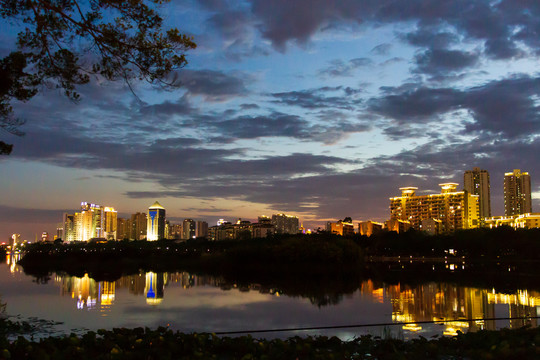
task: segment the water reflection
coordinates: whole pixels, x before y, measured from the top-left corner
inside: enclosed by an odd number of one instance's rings
[[[531,317],[540,313],[540,292],[529,289],[501,292],[491,288],[458,285],[448,282],[425,282],[419,285],[409,282],[379,280],[337,279],[333,282],[321,281],[317,283],[284,283],[283,287],[277,288],[247,281],[240,284],[218,277],[180,272],[146,272],[122,277],[115,281],[97,281],[87,275],[80,277],[57,274],[51,278],[42,276],[42,280],[26,276],[11,256],[6,259],[4,275],[0,274],[0,293],[8,305],[8,312],[65,322],[68,333],[74,328],[98,329],[103,328],[171,325],[173,329],[184,331],[219,331],[383,323],[409,323],[390,327],[394,331],[398,330],[407,338],[440,334],[455,335],[458,330],[464,332],[505,327],[517,328],[525,325],[538,326],[537,319],[522,319],[499,321],[481,319],[499,317]],[[367,333],[381,335],[372,328],[358,328],[345,331],[341,334],[322,331],[308,334],[338,335],[343,338],[358,336]],[[442,325],[425,324],[424,321],[441,321]],[[291,336],[292,332],[268,336]],[[339,285],[339,281],[346,283],[346,287]]]
[[[515,293],[509,294],[497,293],[494,288],[493,290],[457,286],[445,283],[430,283],[413,287],[401,284],[378,287],[371,281],[362,282],[361,290],[362,294],[372,294],[374,301],[383,302],[389,301],[392,305],[392,323],[410,323],[402,327],[404,331],[415,332],[421,331],[423,327],[416,322],[439,321],[445,325],[444,335],[456,335],[458,331],[464,332],[484,329],[491,330],[497,329],[496,320],[482,320],[485,319],[499,317],[527,317],[536,316],[540,306],[540,293],[535,291],[519,290]],[[509,328],[517,328],[527,325],[537,327],[538,319],[516,319],[509,321]],[[507,305],[506,311],[496,312],[496,305]]]
[[[493,290],[457,286],[445,283],[430,283],[412,287],[407,285],[384,285],[368,280],[361,283],[358,290],[359,295],[364,299],[368,298],[372,303],[391,304],[391,322],[396,323],[409,323],[402,326],[403,331],[412,333],[421,332],[432,325],[416,324],[427,321],[439,321],[444,323],[444,335],[456,335],[458,330],[464,332],[484,329],[493,330],[499,327],[495,320],[482,320],[487,318],[504,317],[523,317],[536,316],[540,303],[540,293],[535,291],[519,290],[514,293],[499,293]],[[263,294],[281,295],[279,290],[265,288],[258,284],[239,287],[235,284],[226,283],[223,279],[209,276],[199,276],[187,273],[162,273],[148,272],[125,277],[113,282],[102,281],[98,282],[89,277],[57,276],[55,280],[61,284],[61,295],[73,297],[77,309],[90,309],[98,307],[100,312],[107,312],[114,304],[116,291],[126,288],[131,295],[146,297],[146,304],[159,307],[163,301],[168,286],[180,286],[185,289],[194,287],[209,286],[219,288],[225,291],[236,289],[240,292],[256,291]],[[538,326],[537,319],[518,319],[509,321],[506,326],[517,328],[525,325]],[[506,309],[495,309],[499,305],[504,305]]]

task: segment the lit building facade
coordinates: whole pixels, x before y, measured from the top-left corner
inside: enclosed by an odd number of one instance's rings
[[[326,227],[326,231],[330,232],[330,233],[343,236],[347,236],[354,235],[354,226],[352,222],[353,221],[340,220],[336,222],[327,222]]]
[[[182,239],[184,240],[188,240],[194,238],[196,234],[196,222],[192,219],[185,219],[183,220],[182,229]]]
[[[509,216],[500,216],[488,218],[485,219],[485,226],[491,228],[503,226],[508,226],[512,227],[516,229],[521,228],[526,228],[530,229],[535,228],[540,228],[540,213],[528,213],[524,214]]]
[[[117,240],[117,212],[114,208],[110,207],[104,207],[104,237],[108,240]]]
[[[466,191],[456,191],[458,184],[454,183],[445,183],[441,185],[441,194],[420,195],[416,195],[417,187],[406,187],[400,188],[402,196],[390,198],[390,205],[391,219],[405,221],[409,222],[414,230],[422,230],[422,220],[431,219],[441,220],[442,232],[451,232],[462,229],[469,229],[479,227],[480,223],[479,218],[479,196],[471,194]]]
[[[290,215],[282,214],[273,214],[271,221],[272,225],[276,228],[276,234],[297,234],[299,231],[299,221],[298,217]]]
[[[491,217],[490,188],[490,179],[488,170],[483,170],[477,167],[474,167],[473,170],[467,170],[464,174],[464,190],[471,194],[479,196],[479,216],[481,220],[488,217]]]
[[[510,216],[528,213],[532,213],[531,184],[530,175],[526,172],[522,172],[518,169],[516,169],[512,172],[505,173],[504,180],[504,198],[505,216]]]
[[[165,238],[165,208],[156,201],[153,205],[149,207],[147,221],[147,241],[154,241],[161,240]]]
[[[104,238],[104,209],[101,205],[83,202],[81,204],[81,210],[83,225],[81,236],[83,237],[82,241],[87,241],[93,238]]]
[[[83,202],[81,204],[81,211],[73,214],[64,214],[63,219],[63,234],[65,238],[64,241],[68,242],[77,241],[88,241],[93,238],[104,238],[104,208],[100,205]]]
[[[376,222],[370,221],[363,221],[358,224],[358,233],[361,235],[370,236],[383,230],[384,224]]]

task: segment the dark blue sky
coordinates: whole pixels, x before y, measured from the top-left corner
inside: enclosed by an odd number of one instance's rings
[[[452,181],[462,184],[464,171],[478,166],[491,172],[492,212],[501,216],[503,172],[518,168],[531,174],[533,189],[538,192],[540,76],[537,69],[540,51],[540,4],[536,1],[388,1],[324,0],[270,1],[229,1],[207,0],[172,2],[162,6],[166,22],[193,36],[199,47],[188,54],[189,65],[177,74],[184,85],[175,92],[158,91],[140,83],[134,87],[138,99],[121,83],[96,82],[80,88],[82,101],[75,105],[54,90],[45,91],[26,104],[13,104],[18,115],[26,119],[25,137],[17,138],[4,134],[1,139],[16,144],[12,156],[0,158],[0,239],[16,231],[31,241],[36,232],[53,231],[63,211],[74,211],[82,200],[115,207],[122,215],[145,210],[158,199],[173,222],[188,217],[212,222],[218,219],[255,218],[259,215],[284,212],[298,215],[306,226],[319,226],[328,220],[351,216],[355,221],[388,218],[388,197],[397,195],[401,186],[418,186],[422,192],[438,191],[438,183]],[[11,49],[13,29],[5,19],[0,25],[4,55]],[[533,212],[540,205],[533,199]]]

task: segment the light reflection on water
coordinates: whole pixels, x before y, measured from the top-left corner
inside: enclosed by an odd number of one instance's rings
[[[406,339],[419,336],[454,335],[459,331],[465,332],[505,327],[516,328],[526,325],[537,326],[537,319],[487,321],[483,318],[536,316],[540,311],[540,292],[523,289],[512,293],[498,293],[494,290],[458,286],[453,284],[432,282],[412,287],[407,285],[390,285],[369,280],[361,282],[354,293],[342,297],[336,305],[316,307],[308,298],[288,296],[279,289],[269,288],[256,284],[241,287],[210,276],[199,276],[187,273],[157,273],[149,272],[123,277],[115,281],[96,281],[86,275],[82,277],[55,275],[48,279],[37,280],[25,274],[10,258],[0,269],[0,299],[7,304],[7,313],[14,315],[19,314],[23,317],[34,317],[63,322],[58,331],[67,333],[76,330],[122,327],[166,326],[186,332],[209,332],[251,330],[319,326],[406,322],[411,324],[386,327],[276,333],[264,333],[259,336],[268,338],[313,335],[335,335],[347,339],[366,334],[401,337]],[[422,321],[442,321],[442,324],[416,324]]]

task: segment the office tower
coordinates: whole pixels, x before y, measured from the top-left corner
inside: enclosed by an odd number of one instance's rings
[[[441,194],[435,194],[416,196],[417,187],[406,187],[400,188],[402,196],[390,198],[391,220],[395,220],[408,221],[413,229],[422,230],[421,224],[422,220],[433,219],[441,221],[441,227],[443,232],[450,232],[461,229],[477,228],[480,224],[479,219],[479,196],[471,194],[465,191],[456,191],[458,184],[453,183],[440,184],[441,188]]]
[[[190,219],[184,219],[182,227],[182,238],[183,240],[187,240],[191,239],[195,237],[196,224],[194,220]]]
[[[148,213],[147,228],[147,240],[152,241],[161,240],[165,238],[165,208],[163,207],[156,201],[153,205],[149,207]]]
[[[103,212],[104,214],[104,224],[103,228],[104,232],[104,237],[108,240],[117,240],[117,212],[114,208],[110,207],[105,207]]]
[[[274,225],[276,229],[276,234],[297,234],[299,229],[299,221],[298,217],[284,214],[273,214],[272,217],[272,225]]]
[[[196,237],[199,238],[206,238],[208,234],[208,223],[205,221],[197,221],[196,224]]]
[[[147,218],[146,213],[137,212],[137,213],[131,215],[130,223],[131,227],[130,235],[130,239],[137,240],[141,240],[146,238],[147,232]]]
[[[504,194],[505,216],[510,216],[522,214],[531,213],[532,211],[531,188],[531,182],[528,172],[522,172],[518,169],[516,169],[512,172],[505,173],[504,180]]]
[[[464,176],[464,190],[474,195],[479,195],[479,213],[480,219],[482,222],[485,217],[491,217],[490,192],[490,181],[489,174],[487,170],[482,170],[478,167],[474,167],[473,170],[469,170],[465,171]]]

